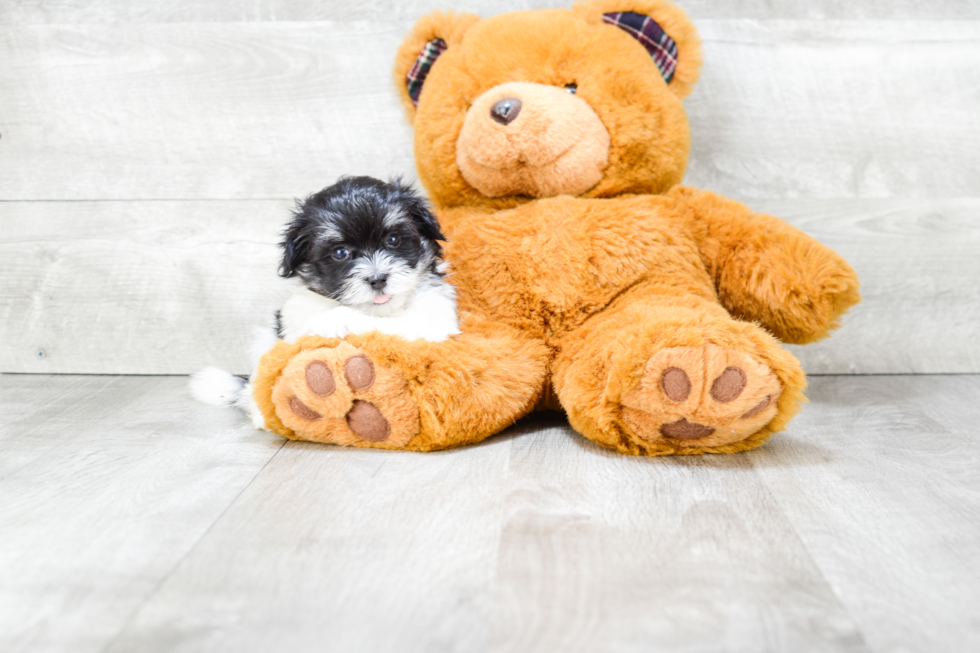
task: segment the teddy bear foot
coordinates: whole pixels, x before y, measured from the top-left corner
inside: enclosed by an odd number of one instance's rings
[[[419,433],[419,412],[402,377],[390,369],[377,365],[361,350],[346,342],[341,342],[337,347],[322,347],[305,351],[292,358],[273,387],[272,398],[276,414],[285,426],[297,433],[302,433],[305,440],[349,446],[391,448],[402,448]]]
[[[765,427],[775,417],[782,386],[773,370],[751,356],[740,351],[708,343],[700,347],[670,347],[659,350],[646,363],[639,383],[622,397],[623,422],[639,438],[648,443],[670,445],[680,449],[691,448],[703,449],[728,445],[744,440]]]

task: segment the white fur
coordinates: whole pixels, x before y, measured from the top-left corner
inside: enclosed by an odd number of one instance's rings
[[[375,252],[371,256],[361,258],[355,263],[345,284],[340,299],[340,303],[370,315],[383,316],[390,316],[401,313],[413,299],[416,292],[431,275],[427,270],[414,267],[386,252]],[[383,304],[374,304],[373,300],[378,293],[370,286],[369,280],[377,275],[387,275],[386,292],[391,299]]]
[[[257,368],[260,360],[263,355],[273,347],[278,340],[278,337],[273,324],[269,324],[267,327],[261,327],[257,326],[253,328],[253,340],[248,351],[249,362],[252,369]]]
[[[265,429],[265,419],[254,400],[252,396],[252,383],[218,368],[212,367],[206,367],[191,376],[189,383],[190,392],[197,400],[211,405],[222,406],[236,406],[248,414],[253,425],[259,429]],[[273,345],[275,340],[273,335]]]
[[[196,399],[207,404],[219,406],[229,406],[235,403],[242,391],[243,380],[225,371],[214,367],[206,367],[191,376],[189,383],[189,390]]]
[[[454,288],[442,280],[421,286],[400,311],[387,314],[371,314],[339,303],[312,291],[297,282],[290,290],[291,294],[284,304],[281,313],[284,340],[292,342],[302,335],[319,335],[323,337],[342,337],[350,333],[362,333],[376,330],[391,335],[399,336],[408,340],[422,339],[430,341],[440,341],[459,333]]]
[[[245,412],[256,429],[268,430],[265,421],[265,417],[257,405],[253,397],[253,385],[251,379],[244,385],[235,405]]]

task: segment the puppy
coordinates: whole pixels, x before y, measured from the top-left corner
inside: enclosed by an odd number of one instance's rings
[[[440,267],[442,232],[424,200],[409,187],[398,182],[386,183],[367,177],[346,178],[301,202],[285,233],[280,276],[298,281],[279,314],[279,336],[290,342],[304,333],[332,337],[375,330],[410,339],[443,340],[458,331],[454,290],[445,280]]]
[[[289,297],[275,316],[275,330],[263,330],[250,349],[254,371],[262,354],[274,345],[277,338],[291,342],[304,335],[335,337],[375,330],[407,339],[443,340],[459,332],[454,288],[444,278],[440,241],[446,240],[424,199],[398,180],[387,183],[368,177],[348,177],[298,203],[281,245],[283,251],[279,274],[289,281]],[[191,377],[190,390],[197,399],[213,405],[236,405],[247,412],[256,426],[264,429],[264,419],[251,397],[251,381],[216,368],[205,368]]]

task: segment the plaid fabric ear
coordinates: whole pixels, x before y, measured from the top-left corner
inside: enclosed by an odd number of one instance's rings
[[[639,41],[648,52],[660,71],[662,76],[668,84],[672,81],[677,64],[678,50],[675,41],[665,33],[658,23],[648,16],[634,12],[615,12],[603,14],[603,21],[616,26],[624,30]]]
[[[434,62],[447,48],[446,42],[440,38],[436,38],[427,42],[406,77],[407,90],[413,105],[417,107],[419,97],[425,80]]]

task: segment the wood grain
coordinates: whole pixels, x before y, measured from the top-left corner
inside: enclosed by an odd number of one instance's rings
[[[512,442],[505,436],[480,446],[433,454],[347,449],[291,442],[248,489],[140,611],[107,651],[438,651],[486,651],[489,588],[494,579],[500,528],[501,493]]]
[[[634,458],[608,452],[561,427],[515,440],[505,492],[505,513],[494,596],[496,608],[490,651],[866,651],[860,632],[832,592],[755,471],[744,457]]]
[[[270,434],[252,430],[233,412],[194,403],[186,393],[186,378],[39,376],[0,376],[0,412],[5,418],[0,434],[0,649],[6,652],[99,651],[155,587],[196,544],[223,511],[277,452],[283,441]]]
[[[344,173],[412,174],[411,134],[392,90],[389,69],[408,22],[371,22],[22,26],[0,29],[0,134],[0,199],[228,199],[293,197]],[[736,197],[973,197],[980,186],[980,133],[974,89],[980,84],[980,21],[866,21],[862,22],[699,20],[707,61],[699,88],[687,102],[694,140],[688,182]]]
[[[572,6],[569,0],[384,0],[362,0],[356,4],[335,1],[311,2],[304,0],[259,0],[245,3],[228,0],[184,0],[162,3],[145,0],[20,0],[0,5],[0,24],[203,22],[355,20],[413,20],[433,10],[450,8],[483,16],[516,10]],[[743,19],[916,19],[980,19],[980,7],[969,0],[936,0],[930,4],[908,0],[811,0],[807,2],[770,2],[766,0],[750,0],[722,3],[711,0],[679,0],[678,4],[694,19],[724,18]]]
[[[975,282],[980,276],[980,203],[977,199],[921,200],[882,200],[758,201],[749,203],[758,210],[779,216],[841,253],[857,271],[862,284],[862,302],[844,316],[843,326],[828,339],[812,345],[788,347],[803,363],[808,374],[977,373],[980,369],[980,290]]]
[[[554,416],[537,416],[478,446],[429,455],[289,443],[251,428],[237,411],[195,404],[184,392],[185,378],[2,375],[0,407],[8,418],[0,433],[0,648],[10,652],[354,650],[537,651],[969,651],[980,645],[974,607],[980,602],[980,482],[974,432],[980,375],[824,377],[813,378],[810,402],[788,430],[748,455],[655,459],[622,456],[585,442]]]
[[[279,231],[289,216],[290,201],[207,202],[0,202],[0,298],[0,319],[5,335],[0,341],[0,371],[80,373],[190,373],[205,365],[217,365],[241,374],[249,371],[245,353],[256,326],[267,324],[283,295],[277,275]],[[934,200],[846,200],[750,201],[754,209],[779,215],[844,255],[859,272],[864,300],[845,317],[844,326],[824,342],[792,349],[809,373],[966,373],[980,371],[980,290],[974,280],[980,278],[980,199]]]
[[[382,177],[412,172],[411,133],[391,87],[390,68],[403,31],[393,24],[238,24],[19,27],[0,30],[0,60],[6,61],[0,87],[0,199],[216,199],[287,198],[306,195],[345,174],[369,174]]]
[[[248,373],[245,353],[256,326],[269,324],[284,297],[277,273],[279,231],[288,219],[291,203],[282,201],[217,202],[118,202],[0,203],[0,259],[4,273],[0,277],[0,317],[5,336],[0,341],[0,370],[21,372],[148,373],[189,373],[209,363]]]
[[[980,123],[974,118],[980,111],[980,101],[972,90],[980,84],[980,21],[969,22],[703,21],[698,25],[705,42],[705,63],[697,89],[685,103],[691,122],[692,149],[686,182],[738,198],[945,197],[976,197],[980,182]]]
[[[554,421],[532,420],[482,446],[436,455],[353,451],[298,444],[287,445],[115,640],[109,651],[310,650],[324,645],[330,650],[402,651],[673,650],[691,646],[703,650],[865,650],[852,621],[843,611],[743,457],[708,462],[632,460],[585,445]]]
[[[980,601],[980,480],[976,429],[980,376],[965,376],[829,377],[811,379],[811,403],[786,434],[747,456],[847,611],[857,622],[871,651],[964,651],[980,649],[980,626],[975,613]]]

